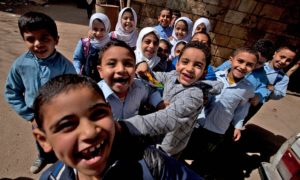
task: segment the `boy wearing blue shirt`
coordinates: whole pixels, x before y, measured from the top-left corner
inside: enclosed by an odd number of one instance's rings
[[[9,71],[5,87],[5,97],[7,101],[16,112],[23,118],[32,124],[34,129],[36,126],[33,109],[32,108],[33,102],[39,88],[49,80],[56,76],[63,74],[76,73],[75,69],[70,61],[66,59],[63,55],[56,51],[55,47],[58,43],[59,38],[56,25],[53,19],[46,15],[38,12],[28,12],[21,16],[18,21],[18,24],[21,35],[29,51],[17,58]],[[38,173],[46,164],[46,155],[38,145],[39,157],[34,163],[30,170],[33,173]]]
[[[173,29],[170,25],[172,16],[172,10],[167,8],[163,8],[165,9],[162,9],[158,18],[159,23],[160,24],[154,27],[159,34],[160,36],[160,38],[168,40],[171,35],[172,35]]]

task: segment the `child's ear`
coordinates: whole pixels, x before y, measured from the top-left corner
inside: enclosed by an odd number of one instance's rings
[[[52,147],[47,140],[45,133],[38,128],[34,128],[36,129],[33,129],[33,134],[35,138],[38,142],[45,152],[50,152],[52,151]]]
[[[58,45],[59,41],[59,37],[60,38],[58,35],[55,41],[56,42],[55,45]]]
[[[102,73],[102,66],[98,65],[97,64],[97,69],[99,74],[101,78],[103,78]]]

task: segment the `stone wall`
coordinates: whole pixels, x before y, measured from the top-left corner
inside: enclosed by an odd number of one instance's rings
[[[230,56],[233,49],[243,46],[251,46],[258,38],[266,38],[271,40],[277,45],[287,42],[293,44],[300,45],[300,1],[296,0],[157,0],[131,0],[131,5],[136,11],[139,16],[139,27],[152,26],[157,24],[157,18],[161,9],[164,7],[180,10],[183,16],[186,16],[195,21],[197,19],[202,16],[209,18],[212,24],[212,31],[210,34],[213,42],[212,49],[213,58],[212,65],[217,66]]]

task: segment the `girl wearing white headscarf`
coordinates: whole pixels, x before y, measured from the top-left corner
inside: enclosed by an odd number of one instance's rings
[[[130,47],[134,48],[137,46],[136,45],[138,34],[136,27],[137,23],[137,17],[136,13],[134,9],[129,7],[124,7],[120,12],[118,16],[118,21],[115,28],[115,31],[111,32],[110,35],[113,38],[111,39],[116,39],[121,40],[127,43]]]
[[[97,81],[99,81],[100,77],[96,67],[98,62],[98,54],[101,48],[105,46],[110,40],[109,34],[111,26],[111,24],[109,18],[104,14],[100,13],[96,13],[91,16],[89,23],[89,37],[87,38],[81,38],[78,42],[75,50],[73,56],[73,64],[78,74],[83,74],[88,76],[92,78]],[[102,31],[103,27],[105,31],[103,33]]]
[[[172,37],[170,38],[170,42],[173,46],[175,45],[177,41],[182,40],[189,42],[191,40],[192,34],[192,30],[193,24],[192,20],[187,17],[179,17],[175,22],[174,28],[172,33]],[[181,32],[185,32],[185,35],[182,37],[179,35],[183,33]],[[178,22],[183,22],[184,26],[185,26],[184,28],[181,26],[182,24]]]
[[[203,32],[201,31],[208,33],[211,31],[211,26],[210,21],[206,18],[202,17],[198,19],[197,19],[194,24],[192,33],[192,37],[196,32]]]
[[[140,64],[139,63],[144,61],[147,62],[148,65],[151,70],[159,63],[160,59],[157,55],[158,45],[159,47],[159,41],[160,37],[157,31],[152,27],[146,27],[141,30],[138,37],[137,42],[135,53],[136,57],[136,64]],[[144,39],[148,37],[151,39],[147,39],[147,42],[144,42]],[[153,39],[152,37],[154,36],[155,38]],[[150,55],[149,53],[150,51]]]

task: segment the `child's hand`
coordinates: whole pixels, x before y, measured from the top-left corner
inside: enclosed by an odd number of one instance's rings
[[[88,32],[88,37],[89,39],[93,39],[94,35],[92,31],[90,29]]]
[[[274,86],[270,84],[267,86],[267,89],[273,92],[274,90]]]
[[[136,74],[140,75],[142,77],[146,76],[146,72],[148,71],[148,66],[147,62],[142,62],[138,64],[136,68]]]
[[[160,102],[156,107],[157,110],[164,109],[171,104],[168,102],[170,101],[164,100]]]
[[[259,104],[259,99],[260,101],[259,95],[255,95],[254,97],[249,99],[249,103],[250,102],[252,106],[257,106],[258,102]]]
[[[233,136],[233,140],[236,141],[238,141],[241,137],[241,130],[236,128],[235,128]]]

